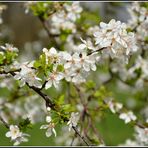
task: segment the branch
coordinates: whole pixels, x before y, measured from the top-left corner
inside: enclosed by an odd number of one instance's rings
[[[3,119],[1,115],[0,116],[0,120],[5,126],[5,127],[9,129],[9,126],[7,122]]]
[[[75,132],[83,141],[87,146],[90,146],[87,142],[83,136],[82,137],[76,127],[72,126],[72,127]]]
[[[103,47],[94,51],[92,51],[87,54],[88,56],[94,53],[101,51],[105,49],[107,49],[107,47]]]
[[[40,98],[43,98],[46,103],[46,107],[49,107],[53,110],[57,111],[56,107],[55,109],[56,104],[52,102],[54,101],[51,100],[51,98],[41,91],[42,90],[33,86],[29,86],[29,85],[30,84],[26,83],[27,86],[33,90],[38,94],[42,97]],[[79,137],[83,140],[82,141],[88,145],[89,147],[89,145],[86,141],[84,137],[80,135],[80,134],[76,127],[72,127],[76,134],[80,136]],[[18,70],[14,71],[10,71],[8,72],[2,71],[0,71],[0,74],[9,74],[9,73],[13,76],[15,76],[15,72],[18,71]],[[64,122],[68,122],[70,120],[68,118],[61,115],[61,119],[62,118]],[[0,118],[0,119],[4,124],[8,129],[9,127],[9,126],[4,120]]]

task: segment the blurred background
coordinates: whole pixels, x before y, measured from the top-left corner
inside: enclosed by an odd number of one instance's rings
[[[39,44],[35,41],[41,40],[43,44],[44,48],[48,43],[48,38],[46,33],[45,30],[42,30],[43,28],[41,23],[39,19],[31,14],[32,13],[26,14],[25,13],[24,2],[16,2],[10,3],[12,2],[10,2],[2,3],[7,5],[9,7],[3,13],[3,18],[4,24],[8,27],[6,30],[5,34],[9,34],[9,39],[10,43],[14,44],[14,46],[18,47],[20,51],[25,50],[29,51],[29,42],[33,42],[34,46],[38,46]],[[81,2],[81,5],[86,9],[88,9],[95,12],[98,12],[98,17],[101,17],[101,20],[106,22],[113,18],[121,21],[126,22],[129,17],[126,7],[130,3],[116,2]],[[40,48],[39,51],[41,47],[36,48],[36,49]]]
[[[41,52],[42,48],[48,46],[48,38],[46,33],[43,29],[42,25],[39,19],[30,13],[25,15],[24,2],[5,2],[0,4],[6,4],[8,7],[2,14],[3,21],[5,25],[1,27],[1,32],[7,37],[6,41],[7,40],[20,50],[22,57],[21,61],[25,61],[33,58],[31,53],[33,52],[38,55]],[[106,113],[104,119],[97,125],[100,132],[105,139],[107,145],[117,145],[121,143],[124,143],[127,137],[132,137],[133,133],[133,128],[129,125],[125,125],[123,121],[120,120],[115,116],[109,113]],[[98,16],[102,19],[100,20],[106,22],[113,18],[125,22],[130,18],[126,8],[130,3],[116,2],[112,3],[108,2],[81,2],[81,4],[84,8],[89,9],[92,11],[98,12]],[[39,130],[41,124],[36,124],[28,132],[31,136],[28,143],[24,143],[20,145],[38,146],[55,145],[54,140],[54,136],[50,137],[51,138],[46,138],[44,130]],[[8,146],[12,144],[9,139],[4,136],[7,130],[4,126],[0,124],[0,146]],[[123,98],[124,98],[131,93],[127,91],[127,94],[123,93],[122,90],[115,93],[119,97],[121,102],[124,102]],[[113,84],[108,87],[112,87],[113,91],[117,91]],[[112,136],[115,134],[116,138]],[[2,94],[0,89],[0,95]]]

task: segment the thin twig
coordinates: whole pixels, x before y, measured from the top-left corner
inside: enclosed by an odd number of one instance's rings
[[[0,120],[5,126],[5,127],[9,129],[9,126],[7,122],[3,119],[1,115],[0,116]]]
[[[103,47],[94,51],[92,51],[87,54],[88,56],[94,53],[101,51],[105,49],[107,49],[107,47]]]
[[[75,132],[84,142],[87,146],[90,146],[87,142],[83,136],[82,137],[76,127],[72,126],[72,127]]]

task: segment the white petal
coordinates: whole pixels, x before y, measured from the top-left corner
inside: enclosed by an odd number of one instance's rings
[[[84,63],[83,66],[84,70],[88,72],[89,70],[90,72],[90,67],[88,63]]]
[[[50,123],[51,121],[51,116],[46,116],[46,122]]]
[[[46,136],[49,137],[52,135],[52,132],[50,128],[46,131]]]
[[[43,125],[39,128],[42,129],[46,129],[50,126],[46,125]]]
[[[106,23],[102,22],[100,22],[100,27],[102,28],[104,28],[108,25]]]
[[[67,69],[71,67],[71,63],[69,62],[68,62],[64,64],[64,68]]]
[[[78,49],[82,50],[86,48],[87,46],[84,44],[80,44],[78,47]]]
[[[6,133],[5,136],[7,137],[11,137],[11,132],[10,131]]]
[[[58,89],[59,81],[53,81],[53,83],[54,87]]]
[[[63,75],[62,74],[58,74],[56,78],[57,81],[58,79],[58,81],[62,79],[63,79]]]
[[[18,141],[14,141],[16,142],[12,145],[16,146],[20,144],[21,142],[17,140]]]
[[[23,80],[21,80],[20,83],[20,87],[23,87],[25,85],[25,81]]]
[[[21,79],[21,75],[20,74],[16,74],[14,77],[14,79],[18,80]]]
[[[46,83],[45,88],[46,89],[47,89],[51,87],[52,85],[52,81],[50,80]]]
[[[48,52],[47,48],[43,48],[43,52],[46,52],[44,53]]]
[[[68,61],[72,59],[71,55],[68,53],[64,53],[63,55],[64,59],[68,60]]]
[[[94,71],[96,71],[97,68],[95,64],[91,64],[91,69]]]
[[[38,88],[41,88],[42,86],[42,84],[38,81],[34,81],[34,85],[32,85]]]
[[[49,51],[51,54],[55,54],[53,55],[57,54],[57,52],[55,48],[53,47],[52,48],[51,47]]]
[[[56,138],[56,132],[54,128],[52,128],[52,130]]]

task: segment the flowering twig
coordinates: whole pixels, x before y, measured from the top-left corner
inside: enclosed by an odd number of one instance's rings
[[[49,96],[48,96],[40,90],[40,89],[33,86],[29,86],[29,85],[30,84],[26,83],[27,86],[33,90],[38,94],[42,97],[40,98],[43,98],[46,103],[46,107],[49,107],[54,110],[57,111],[57,109],[55,107],[56,104],[54,103],[53,102]],[[86,141],[84,137],[82,136],[81,135],[77,129],[77,128],[73,126],[72,128],[75,132],[78,136],[79,134],[79,136],[83,141],[86,145],[90,146],[89,145]],[[13,76],[15,76],[15,72],[18,71],[18,70],[14,71],[10,71],[8,72],[2,71],[0,71],[0,74],[9,74],[9,73]],[[61,114],[61,118],[62,118],[64,122],[68,122],[70,120],[66,117],[63,117]],[[2,119],[0,117],[0,119],[4,124],[7,128],[9,128],[8,124]]]
[[[105,49],[107,49],[107,47],[103,47],[94,51],[89,52],[87,55],[92,55],[90,54],[96,53]]]

